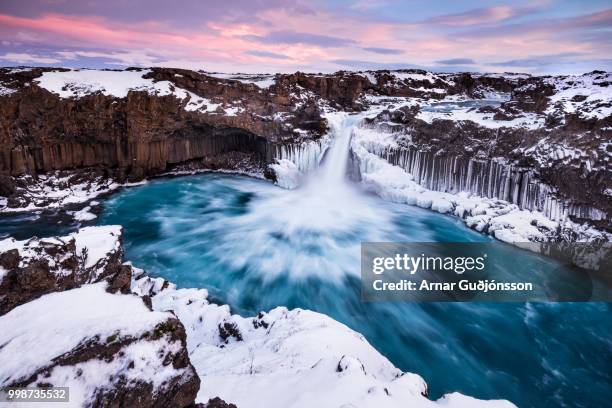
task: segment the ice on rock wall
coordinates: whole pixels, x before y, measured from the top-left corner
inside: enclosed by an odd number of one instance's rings
[[[608,215],[597,209],[566,202],[556,197],[554,188],[537,180],[533,171],[506,163],[501,160],[479,160],[454,156],[437,156],[431,152],[425,152],[409,148],[383,147],[369,149],[369,151],[410,173],[416,183],[430,190],[455,194],[461,192],[468,192],[478,196],[503,200],[516,205],[521,209],[539,211],[552,220],[563,221],[569,216],[598,220],[604,219]]]
[[[297,188],[300,184],[305,174],[309,173],[318,168],[325,152],[328,147],[328,141],[325,139],[318,141],[309,141],[297,144],[291,144],[275,146],[274,153],[275,163],[270,165],[276,176],[276,184],[282,188],[293,189]]]
[[[306,173],[318,168],[321,160],[328,146],[327,140],[320,141],[310,141],[297,144],[292,144],[276,146],[275,157],[278,160],[287,160],[295,164],[298,170],[303,173]]]
[[[606,218],[606,214],[596,209],[572,204],[558,199],[553,188],[539,181],[531,171],[497,160],[486,161],[455,157],[443,157],[427,152],[399,148],[393,140],[382,135],[378,144],[373,142],[371,129],[355,128],[352,149],[358,159],[362,182],[366,187],[385,199],[455,215],[463,219],[467,226],[480,232],[487,233],[505,242],[514,243],[530,241],[545,241],[559,234],[573,240],[596,239],[610,240],[610,235],[584,224],[579,225],[569,219],[569,215],[595,220]]]

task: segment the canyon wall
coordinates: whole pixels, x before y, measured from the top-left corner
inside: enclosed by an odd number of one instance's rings
[[[414,180],[422,186],[431,190],[451,193],[468,192],[482,197],[497,198],[517,205],[521,209],[540,211],[553,221],[563,221],[569,217],[575,220],[590,220],[602,225],[608,218],[606,210],[586,204],[577,203],[571,199],[565,199],[557,193],[556,189],[540,180],[534,169],[506,163],[501,159],[480,160],[468,157],[454,156],[437,156],[432,153],[409,148],[387,150],[380,153],[381,157],[402,168],[414,176]]]
[[[438,74],[417,70],[352,72],[339,72],[330,75],[297,73],[284,75],[239,76],[232,79],[203,72],[164,68],[111,70],[71,70],[51,68],[0,69],[0,188],[8,198],[14,190],[10,178],[59,170],[94,168],[101,175],[132,181],[173,170],[203,168],[253,171],[270,175],[265,168],[277,158],[295,162],[299,170],[306,173],[317,166],[330,140],[326,137],[327,125],[323,112],[379,112],[363,125],[376,131],[373,137],[383,139],[389,131],[400,136],[394,147],[375,152],[414,175],[416,181],[429,189],[448,192],[466,191],[487,197],[503,199],[529,210],[537,209],[556,221],[570,217],[608,228],[612,205],[612,123],[609,74],[599,71],[575,77],[534,77],[523,75]],[[457,105],[466,102],[479,104],[465,109]]]

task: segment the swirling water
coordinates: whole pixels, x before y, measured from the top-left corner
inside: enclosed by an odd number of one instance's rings
[[[369,342],[401,369],[421,374],[428,383],[433,398],[455,391],[486,399],[505,398],[522,407],[605,407],[612,397],[612,307],[605,303],[450,303],[360,302],[360,243],[366,241],[431,242],[489,242],[489,238],[468,229],[457,219],[418,208],[383,201],[338,178],[345,169],[332,156],[327,165],[298,190],[283,190],[267,182],[242,176],[210,173],[170,179],[157,179],[142,186],[124,190],[104,202],[104,210],[96,223],[124,225],[126,258],[152,275],[163,277],[183,287],[203,287],[208,289],[213,300],[230,304],[235,313],[249,315],[281,305],[311,309],[327,314],[363,334]],[[21,216],[1,217],[0,233],[31,234],[37,230],[43,235],[65,232],[76,227],[59,216]],[[498,242],[496,258],[507,273],[535,270],[549,261]],[[350,135],[339,135],[342,144]]]
[[[205,174],[174,179],[156,180],[142,187],[126,190],[108,201],[100,223],[124,225],[127,258],[154,275],[163,277],[183,287],[206,287],[216,301],[230,304],[235,312],[249,315],[281,305],[311,309],[327,314],[360,332],[381,352],[401,369],[418,373],[428,382],[433,398],[454,390],[482,398],[506,398],[523,407],[604,406],[611,396],[612,326],[609,303],[444,303],[360,302],[359,245],[361,241],[440,242],[485,241],[490,239],[464,227],[458,220],[414,207],[390,203],[363,194],[359,205],[348,199],[341,206],[348,210],[329,216],[313,210],[311,224],[301,224],[291,217],[301,218],[296,192],[283,190],[263,181],[233,175]],[[515,268],[519,255],[523,268],[536,267],[539,258],[499,243],[507,268]],[[330,217],[327,221],[316,220],[317,216]]]
[[[402,370],[420,373],[428,383],[432,398],[454,390],[481,398],[506,398],[521,407],[605,407],[612,397],[612,307],[605,303],[443,303],[360,302],[359,245],[361,241],[441,242],[486,241],[490,239],[464,227],[459,220],[415,207],[390,203],[362,193],[357,204],[350,196],[337,207],[354,210],[354,218],[340,210],[333,216],[312,204],[312,224],[292,222],[291,212],[302,215],[296,202],[298,195],[263,181],[241,176],[209,173],[178,178],[154,180],[145,185],[124,190],[104,202],[104,211],[95,223],[124,225],[126,258],[152,275],[161,276],[183,287],[203,287],[209,289],[213,300],[231,305],[234,312],[249,315],[280,305],[312,309],[329,315],[363,334],[370,343]],[[77,226],[58,215],[24,216],[0,216],[0,233],[24,238],[34,235],[65,234]],[[524,269],[530,266],[518,250],[500,243],[500,249],[506,251],[508,268],[515,267],[518,256]]]

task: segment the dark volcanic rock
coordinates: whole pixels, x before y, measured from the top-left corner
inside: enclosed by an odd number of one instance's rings
[[[114,232],[109,230],[102,232],[102,235],[107,234],[111,240],[116,240],[116,245],[100,258],[92,261],[93,256],[84,251],[77,252],[77,240],[82,240],[82,232],[66,237],[47,239],[33,238],[27,241],[10,243],[10,239],[5,240],[8,247],[12,246],[17,247],[0,253],[0,266],[6,271],[0,278],[0,315],[5,314],[17,306],[49,293],[73,289],[83,284],[104,281],[109,282],[108,292],[130,293],[132,268],[128,265],[123,265],[123,251],[120,244],[121,234],[119,227]],[[89,232],[94,229],[84,229]]]
[[[62,98],[36,85],[34,80],[47,70],[37,68],[23,73],[11,73],[7,70],[0,71],[0,82],[17,86],[18,91],[3,97],[0,106],[0,174],[33,174],[61,169],[72,169],[96,166],[121,169],[134,180],[166,170],[168,166],[235,151],[250,154],[252,162],[265,162],[270,160],[267,149],[268,140],[296,137],[292,128],[297,127],[320,135],[325,129],[325,123],[313,101],[295,105],[291,90],[276,94],[262,93],[256,85],[223,80],[187,70],[155,69],[144,75],[156,81],[170,81],[172,85],[191,92],[197,97],[209,98],[219,104],[230,104],[240,111],[234,115],[226,115],[222,112],[203,112],[185,109],[186,100],[179,99],[173,95],[155,95],[146,91],[130,90],[126,97],[120,98],[96,92],[73,98]],[[271,115],[285,111],[288,117],[283,123],[273,120]]]
[[[227,403],[218,397],[216,397],[211,399],[205,404],[198,404],[197,403],[196,408],[237,408],[237,406],[236,405],[231,403]]]

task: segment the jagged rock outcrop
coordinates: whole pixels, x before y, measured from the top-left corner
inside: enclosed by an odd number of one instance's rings
[[[112,227],[91,227],[82,229],[78,232],[65,237],[39,239],[35,237],[25,241],[17,241],[11,238],[0,241],[0,266],[2,270],[0,277],[0,315],[5,314],[16,307],[48,293],[69,290],[85,284],[104,281],[108,283],[107,291],[114,293],[130,293],[131,266],[123,264],[123,250],[121,244],[121,227]]]
[[[122,263],[121,227],[116,226],[83,228],[70,236],[18,241],[7,239],[0,242],[0,325],[3,329],[0,333],[0,387],[69,387],[69,399],[72,406],[95,407],[182,407],[193,406],[201,382],[190,361],[187,349],[185,328],[172,312],[152,311],[150,300],[131,294],[132,266]]]

